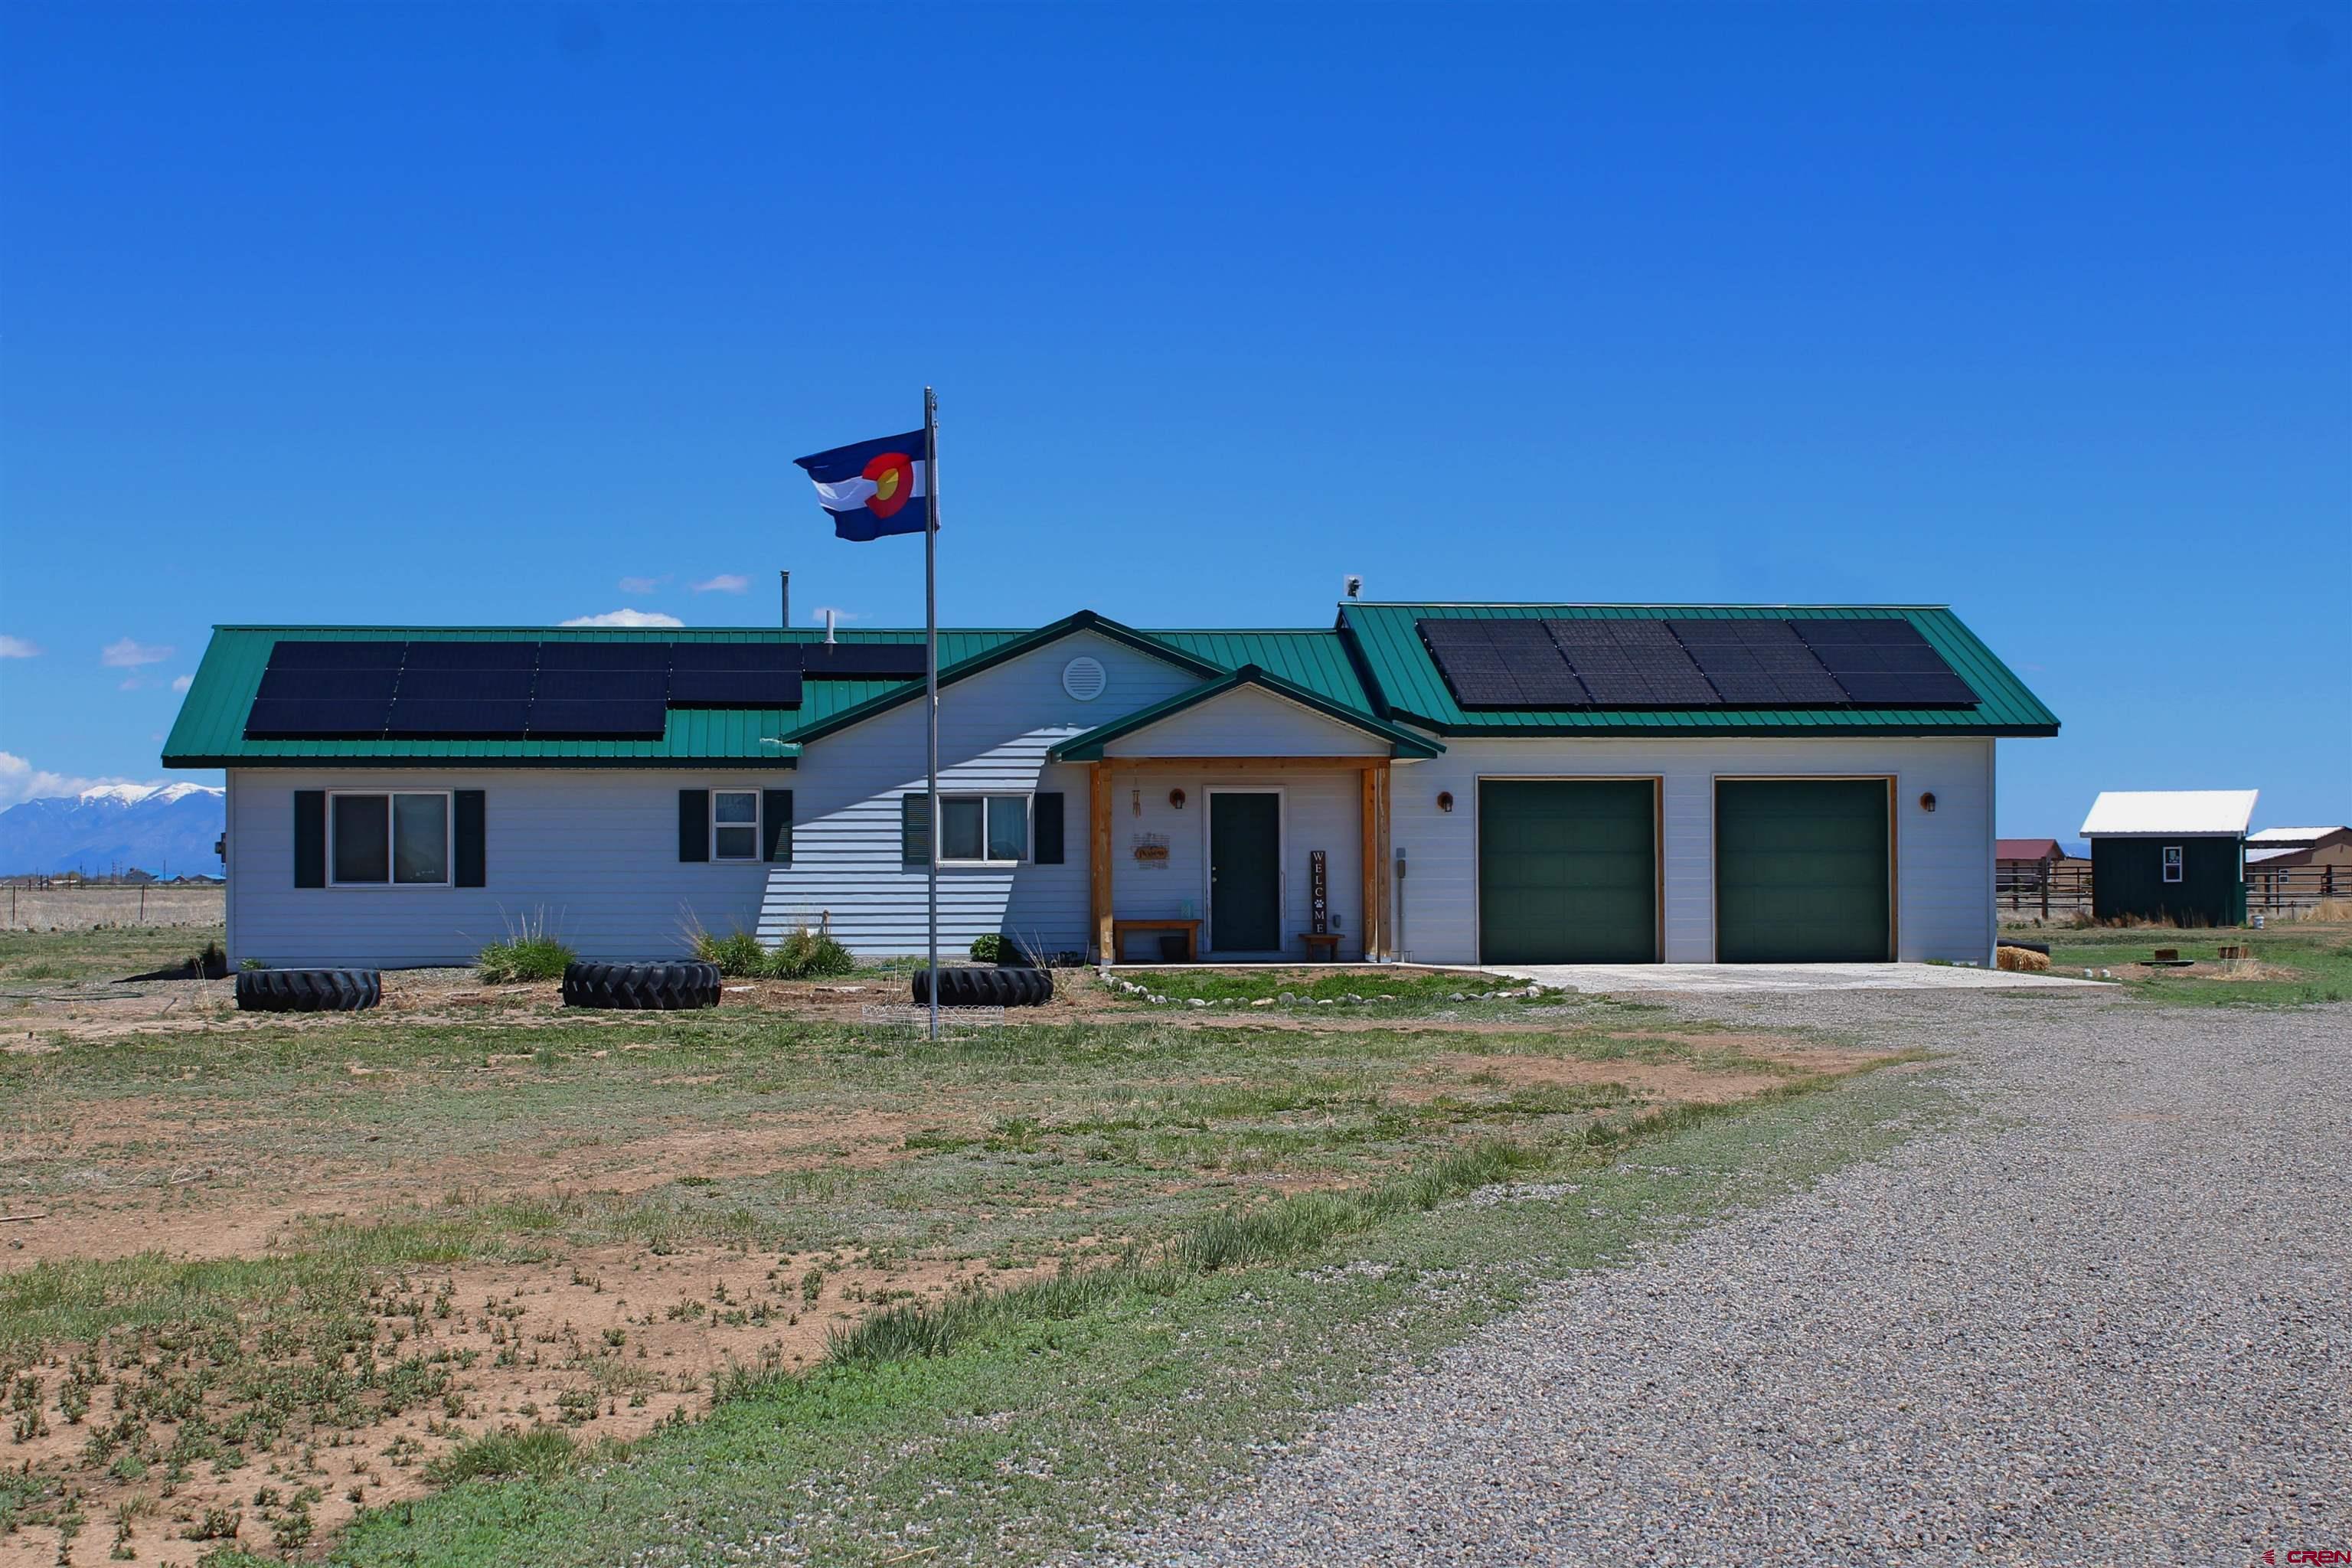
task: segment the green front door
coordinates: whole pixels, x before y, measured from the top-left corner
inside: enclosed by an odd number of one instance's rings
[[[1481,962],[1504,964],[1656,962],[1655,797],[1653,781],[1494,780],[1480,784],[1478,831]]]
[[[1218,792],[1210,795],[1211,950],[1226,952],[1269,952],[1282,948],[1280,923],[1280,797],[1277,794]]]
[[[1878,962],[1891,959],[1889,791],[1884,780],[1751,780],[1717,782],[1717,960],[1725,963]]]

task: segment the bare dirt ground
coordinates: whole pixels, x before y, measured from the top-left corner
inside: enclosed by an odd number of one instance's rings
[[[357,1512],[445,1485],[429,1468],[501,1431],[625,1441],[707,1410],[730,1369],[803,1370],[824,1356],[827,1336],[894,1302],[1003,1286],[1066,1261],[1085,1267],[1142,1217],[1361,1183],[1454,1137],[1682,1102],[1724,1102],[1883,1057],[1789,1036],[1611,1026],[1547,1013],[1466,1018],[1202,1010],[1145,1012],[1077,975],[1022,1024],[1139,1026],[1214,1044],[1168,1047],[1182,1073],[1077,1056],[1070,1071],[933,1073],[856,1030],[868,1006],[906,1001],[904,976],[727,984],[719,1010],[678,1026],[669,1016],[564,1010],[551,984],[486,986],[466,970],[387,973],[383,1007],[360,1016],[238,1014],[230,981],[31,980],[0,995],[0,1054],[26,1068],[0,1168],[24,1173],[0,1201],[0,1462],[23,1483],[47,1479],[37,1521],[0,1530],[0,1567],[105,1563],[119,1546],[142,1562],[185,1566],[224,1542],[311,1555]],[[450,1216],[493,1228],[520,1204],[558,1215],[542,1234],[439,1262],[373,1262],[219,1311],[105,1305],[219,1288],[171,1271],[298,1264],[331,1237]],[[614,1238],[636,1205],[675,1215],[680,1194],[741,1192],[755,1208],[796,1173],[819,1184],[803,1203],[869,1239],[824,1247],[778,1246],[756,1226]],[[12,1277],[79,1303],[95,1338],[49,1334],[9,1351]],[[946,1243],[909,1247],[839,1218],[905,1209]],[[1391,1149],[1353,1133],[1390,1107],[1415,1131]],[[768,1053],[766,1024],[853,1026]],[[903,1179],[899,1196],[823,1184]]]

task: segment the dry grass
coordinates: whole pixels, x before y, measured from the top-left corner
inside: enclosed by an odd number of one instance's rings
[[[0,929],[72,931],[105,927],[174,927],[222,925],[225,913],[224,887],[150,887],[144,890],[143,908],[140,888],[110,887],[61,888],[41,890],[13,887],[0,891]]]

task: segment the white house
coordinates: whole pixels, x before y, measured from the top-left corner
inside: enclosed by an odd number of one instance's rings
[[[1348,602],[1328,630],[1135,630],[1086,612],[1039,629],[941,633],[940,873],[944,951],[1003,932],[1030,952],[1473,963],[1988,959],[1993,943],[1995,741],[2056,733],[2057,720],[1945,608],[1403,605]],[[529,920],[593,958],[670,956],[700,930],[781,934],[820,921],[863,956],[922,951],[929,835],[919,633],[704,630],[217,627],[166,747],[167,765],[226,769],[229,955],[275,964],[454,964]]]

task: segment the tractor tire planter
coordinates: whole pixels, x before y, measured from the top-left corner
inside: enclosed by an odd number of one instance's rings
[[[236,976],[235,997],[238,1010],[279,1013],[353,1012],[376,1006],[381,1000],[381,973],[374,969],[268,969],[239,971]]]
[[[939,971],[941,1006],[1020,1006],[1043,1005],[1052,999],[1054,990],[1051,971],[1028,968],[943,967]],[[911,993],[916,1005],[927,1006],[929,1001],[929,971],[921,969],[911,976]]]
[[[573,962],[566,966],[562,984],[562,998],[566,1006],[616,1010],[688,1010],[719,1005],[721,978],[716,964],[698,961],[665,961],[643,963]]]

